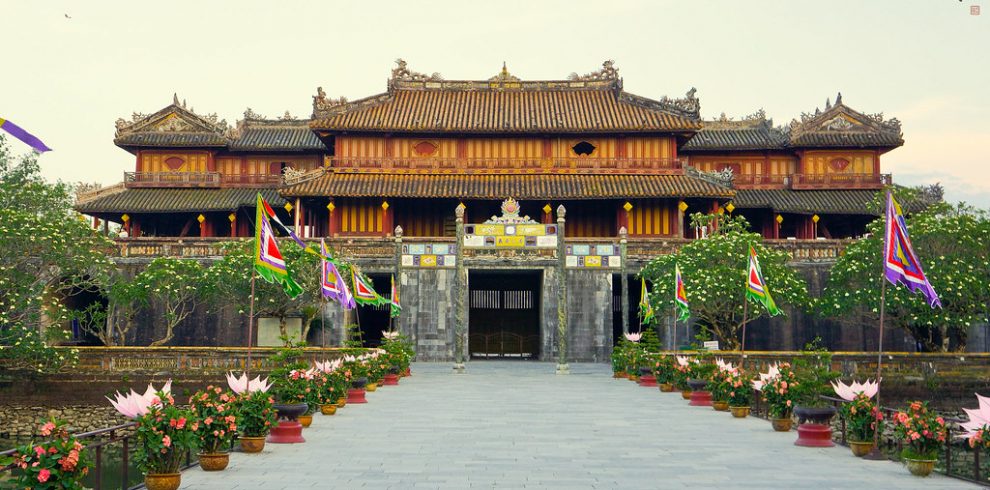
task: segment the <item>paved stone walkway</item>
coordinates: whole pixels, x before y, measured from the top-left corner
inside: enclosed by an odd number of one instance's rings
[[[573,365],[570,376],[555,376],[553,364],[487,361],[470,363],[465,375],[452,375],[449,364],[414,364],[412,377],[402,379],[401,385],[369,393],[367,405],[348,405],[330,418],[317,414],[310,429],[304,429],[305,445],[267,445],[262,455],[234,453],[227,471],[209,474],[195,467],[183,473],[183,489],[425,488],[458,489],[475,488],[628,489],[677,488],[940,489],[977,487],[937,475],[925,479],[912,477],[901,464],[858,460],[845,448],[801,448],[793,445],[796,435],[773,432],[768,422],[754,418],[735,420],[729,414],[687,405],[678,394],[665,394],[611,377],[607,365]]]

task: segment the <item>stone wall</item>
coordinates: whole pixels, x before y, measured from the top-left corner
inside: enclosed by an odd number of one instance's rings
[[[454,294],[456,273],[454,269],[424,269],[403,269],[400,275],[401,299],[403,310],[400,320],[400,331],[411,338],[415,344],[417,359],[428,361],[451,360],[454,353],[455,323],[455,313]]]
[[[607,362],[611,353],[612,341],[612,299],[612,272],[608,270],[567,270],[568,305],[568,361],[576,361]]]
[[[0,405],[0,438],[7,439],[21,439],[27,437],[39,437],[38,430],[41,425],[52,416],[66,421],[71,433],[76,433],[93,431],[122,424],[128,421],[108,404],[104,406],[84,405],[49,406],[7,405]]]

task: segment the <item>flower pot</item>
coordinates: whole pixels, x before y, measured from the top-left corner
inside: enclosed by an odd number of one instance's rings
[[[343,408],[346,404],[347,400],[346,396],[341,396],[343,397],[338,398],[336,402],[337,409],[338,408]]]
[[[728,411],[729,409],[729,403],[726,401],[713,401],[712,404],[714,410],[719,411]]]
[[[783,432],[788,432],[792,429],[793,420],[789,417],[787,418],[775,419],[771,419],[772,425],[774,431]]]
[[[274,407],[278,413],[279,421],[277,426],[273,427],[267,439],[268,443],[302,443],[306,441],[302,436],[302,426],[298,419],[301,415],[305,414],[308,407],[306,403],[290,404],[280,404],[276,403]]]
[[[352,388],[347,391],[347,403],[360,404],[367,403],[365,396],[365,388]]]
[[[921,460],[905,458],[903,460],[912,475],[922,477],[928,477],[933,471],[936,460]]]
[[[639,376],[634,373],[628,373],[627,375],[627,379],[634,382],[638,381]]]
[[[150,473],[145,475],[145,485],[148,490],[177,490],[181,482],[181,473],[174,473],[158,474]]]
[[[673,392],[674,390],[674,385],[670,383],[659,383],[659,387],[660,391],[665,392]]]
[[[229,465],[229,452],[221,452],[219,453],[199,453],[198,456],[201,468],[205,471],[222,471]]]
[[[688,401],[691,397],[691,391],[690,389],[686,389],[681,391],[682,398]]]
[[[331,416],[329,415],[334,415],[338,407],[334,404],[324,404],[326,405],[321,405],[321,413],[324,415]]]
[[[821,407],[805,407],[799,406],[794,409],[794,413],[798,418],[799,422],[798,431],[798,437],[794,445],[805,447],[832,447],[835,445],[832,439],[832,430],[829,424],[830,419],[835,415],[836,410],[833,406]]]
[[[378,384],[373,382],[366,384],[366,391],[370,392],[374,392],[377,390]]]
[[[368,383],[368,378],[364,377],[359,378],[351,379],[351,388],[358,389],[364,389]]]
[[[617,379],[621,379],[626,377],[626,373],[621,371],[617,371],[613,373],[613,378]]]
[[[383,385],[391,386],[399,384],[399,375],[394,373],[390,373],[385,375],[383,381]]]
[[[730,406],[729,409],[733,417],[738,418],[745,418],[749,415],[750,411],[750,406],[742,406],[734,407]]]
[[[655,375],[649,374],[647,375],[641,375],[638,383],[640,386],[652,388],[658,386]]]
[[[403,377],[406,377],[411,376],[411,370],[410,368],[406,368],[404,372],[402,374]]]
[[[854,456],[861,457],[865,456],[870,453],[873,447],[873,441],[848,441],[849,446]]]
[[[254,437],[250,436],[241,436],[237,438],[239,440],[242,452],[247,453],[259,453],[264,449],[266,436],[258,436]]]
[[[708,383],[706,380],[689,379],[688,384],[691,388],[690,400],[689,405],[694,406],[712,406],[712,396],[710,392],[704,390]]]
[[[300,424],[301,424],[303,428],[308,428],[312,424],[313,416],[312,414],[306,414],[298,416],[298,420]]]

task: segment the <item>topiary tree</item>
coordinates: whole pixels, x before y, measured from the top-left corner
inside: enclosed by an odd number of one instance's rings
[[[36,154],[15,157],[0,134],[0,362],[11,368],[45,372],[56,371],[75,362],[75,350],[55,349],[55,344],[66,337],[66,331],[58,325],[70,319],[69,313],[62,302],[64,298],[85,291],[94,291],[114,267],[109,257],[113,243],[88,226],[72,209],[72,187],[62,182],[48,183],[42,178]]]
[[[969,326],[975,323],[987,323],[990,300],[990,220],[987,213],[962,204],[954,206],[937,202],[906,220],[914,249],[922,263],[927,277],[940,297],[943,307],[931,309],[922,294],[913,294],[904,287],[887,284],[885,299],[885,324],[905,330],[918,342],[920,350],[934,352],[963,351],[966,347]],[[831,269],[827,286],[817,304],[819,315],[849,324],[878,324],[882,275],[882,253],[885,220],[879,218],[868,226],[870,235],[849,246]],[[897,198],[902,203],[912,201],[912,190],[896,189]]]
[[[691,217],[696,222],[717,222],[717,229],[707,238],[692,241],[673,254],[658,257],[650,261],[639,274],[652,283],[651,301],[659,315],[673,310],[674,302],[674,285],[675,264],[680,267],[690,305],[691,313],[702,330],[703,335],[710,334],[728,349],[739,348],[739,332],[743,325],[743,304],[748,268],[749,247],[753,246],[756,250],[764,276],[772,296],[779,307],[786,305],[804,309],[809,303],[807,285],[786,263],[790,257],[787,253],[762,246],[762,236],[746,231],[749,225],[744,218],[725,215],[699,215]],[[763,305],[749,299],[746,323],[765,317],[768,313]]]

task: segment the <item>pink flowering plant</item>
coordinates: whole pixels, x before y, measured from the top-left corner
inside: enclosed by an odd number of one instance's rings
[[[927,402],[915,401],[910,404],[907,411],[900,411],[893,417],[897,436],[904,442],[902,457],[906,459],[927,460],[936,460],[939,452],[946,442],[947,432],[944,418],[929,410]]]
[[[240,437],[266,437],[277,420],[277,416],[274,406],[274,397],[265,391],[258,391],[248,391],[238,396],[235,402],[237,418],[237,430]]]
[[[21,470],[12,477],[13,488],[46,489],[63,489],[80,490],[84,488],[80,480],[88,474],[90,463],[89,457],[84,453],[82,444],[69,434],[63,421],[53,418],[40,427],[40,434],[51,439],[41,443],[31,443],[17,448],[12,460],[0,460],[0,467],[12,465]]]
[[[767,403],[769,416],[775,419],[790,418],[794,407],[798,389],[800,385],[794,372],[789,363],[780,363],[776,368],[776,376],[769,378],[760,385],[761,391]]]
[[[312,373],[306,370],[300,369],[293,369],[283,377],[275,378],[274,385],[274,389],[278,402],[285,404],[307,403],[307,399],[310,393],[313,389],[312,382]]]
[[[864,442],[872,441],[876,431],[883,432],[883,414],[871,399],[878,393],[879,383],[868,380],[863,384],[853,381],[849,386],[839,381],[831,383],[836,394],[847,402],[842,405],[840,412],[847,425],[848,434],[851,441]]]
[[[725,374],[725,380],[729,386],[729,391],[727,399],[730,407],[750,407],[753,392],[751,384],[751,378],[740,368],[736,367]]]
[[[199,441],[197,434],[200,424],[192,411],[179,409],[170,393],[159,390],[151,400],[146,413],[135,418],[137,425],[136,437],[137,441],[136,460],[140,469],[147,474],[176,473],[189,452],[197,448]]]
[[[676,384],[676,377],[675,364],[673,356],[660,354],[662,355],[658,355],[654,363],[654,372],[657,382],[663,384]]]
[[[964,408],[969,420],[960,424],[960,426],[963,432],[959,437],[966,439],[972,448],[976,448],[981,447],[990,449],[990,397],[985,397],[978,394],[977,395],[979,405],[977,409],[972,409]]]
[[[189,400],[189,405],[195,419],[199,421],[198,427],[196,431],[201,452],[211,454],[227,452],[237,431],[237,418],[236,401],[237,397],[234,393],[215,386],[209,386],[204,390],[194,393]]]

